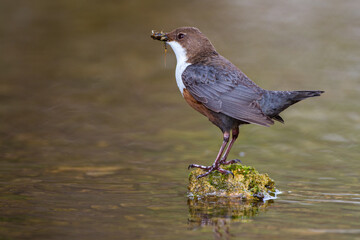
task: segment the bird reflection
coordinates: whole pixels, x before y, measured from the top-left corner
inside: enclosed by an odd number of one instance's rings
[[[255,216],[266,211],[267,207],[273,203],[273,199],[265,202],[244,202],[237,199],[223,198],[214,198],[212,199],[188,199],[189,213],[189,217],[188,221],[189,227],[191,230],[207,226],[213,226],[214,235],[214,239],[230,239],[235,236],[230,233],[230,223],[237,222],[242,222],[242,223],[250,221]]]

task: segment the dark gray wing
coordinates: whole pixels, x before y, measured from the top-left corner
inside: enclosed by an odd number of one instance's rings
[[[189,65],[185,70],[182,75],[183,82],[186,88],[195,99],[203,104],[212,111],[220,112],[236,119],[247,122],[267,126],[271,125],[274,123],[272,119],[265,115],[261,110],[258,101],[261,99],[263,90],[250,80],[240,71],[234,67],[226,65],[213,66],[211,65],[196,64],[194,65]]]

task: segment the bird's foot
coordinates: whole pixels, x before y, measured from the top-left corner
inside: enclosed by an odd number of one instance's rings
[[[212,172],[216,170],[223,174],[227,175],[230,174],[234,177],[234,175],[231,171],[220,168],[221,167],[215,168],[211,167],[210,170],[203,174],[197,176],[196,178],[198,179],[204,177],[208,175]]]
[[[206,166],[195,164],[191,164],[188,166],[188,170],[192,168],[199,168],[204,170],[208,170],[208,171],[212,169],[218,170],[217,169],[217,168],[213,166]],[[220,162],[221,165],[228,165],[236,163],[238,163],[242,164],[242,161],[239,159],[235,159],[227,161],[225,160],[227,159],[225,159]]]
[[[227,160],[222,160],[221,163],[223,165],[228,165],[236,163],[238,163],[242,164],[242,161],[239,159],[232,159],[234,160],[225,161]]]
[[[208,171],[203,174],[199,175],[196,178],[198,179],[204,177],[208,175],[212,172],[216,170],[223,174],[227,174],[225,175],[231,174],[234,178],[234,174],[230,171],[223,169],[218,166],[213,166],[215,165],[210,166],[206,166],[194,164],[192,164],[188,166],[188,169],[193,168],[199,168]],[[229,161],[230,162],[233,160]]]

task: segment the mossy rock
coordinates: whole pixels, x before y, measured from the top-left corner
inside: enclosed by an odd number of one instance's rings
[[[234,177],[230,174],[224,175],[217,171],[213,171],[212,173],[205,177],[198,179],[195,177],[205,172],[200,169],[196,169],[191,172],[189,176],[189,184],[188,188],[189,192],[189,197],[194,198],[203,198],[230,197],[248,201],[256,201],[273,198],[276,195],[277,191],[275,187],[275,182],[266,174],[260,174],[252,166],[245,166],[238,164],[231,165],[222,167],[233,172]]]

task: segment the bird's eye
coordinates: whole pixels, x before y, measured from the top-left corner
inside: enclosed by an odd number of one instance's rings
[[[185,34],[181,33],[180,32],[177,36],[178,39],[181,39],[185,37]]]

